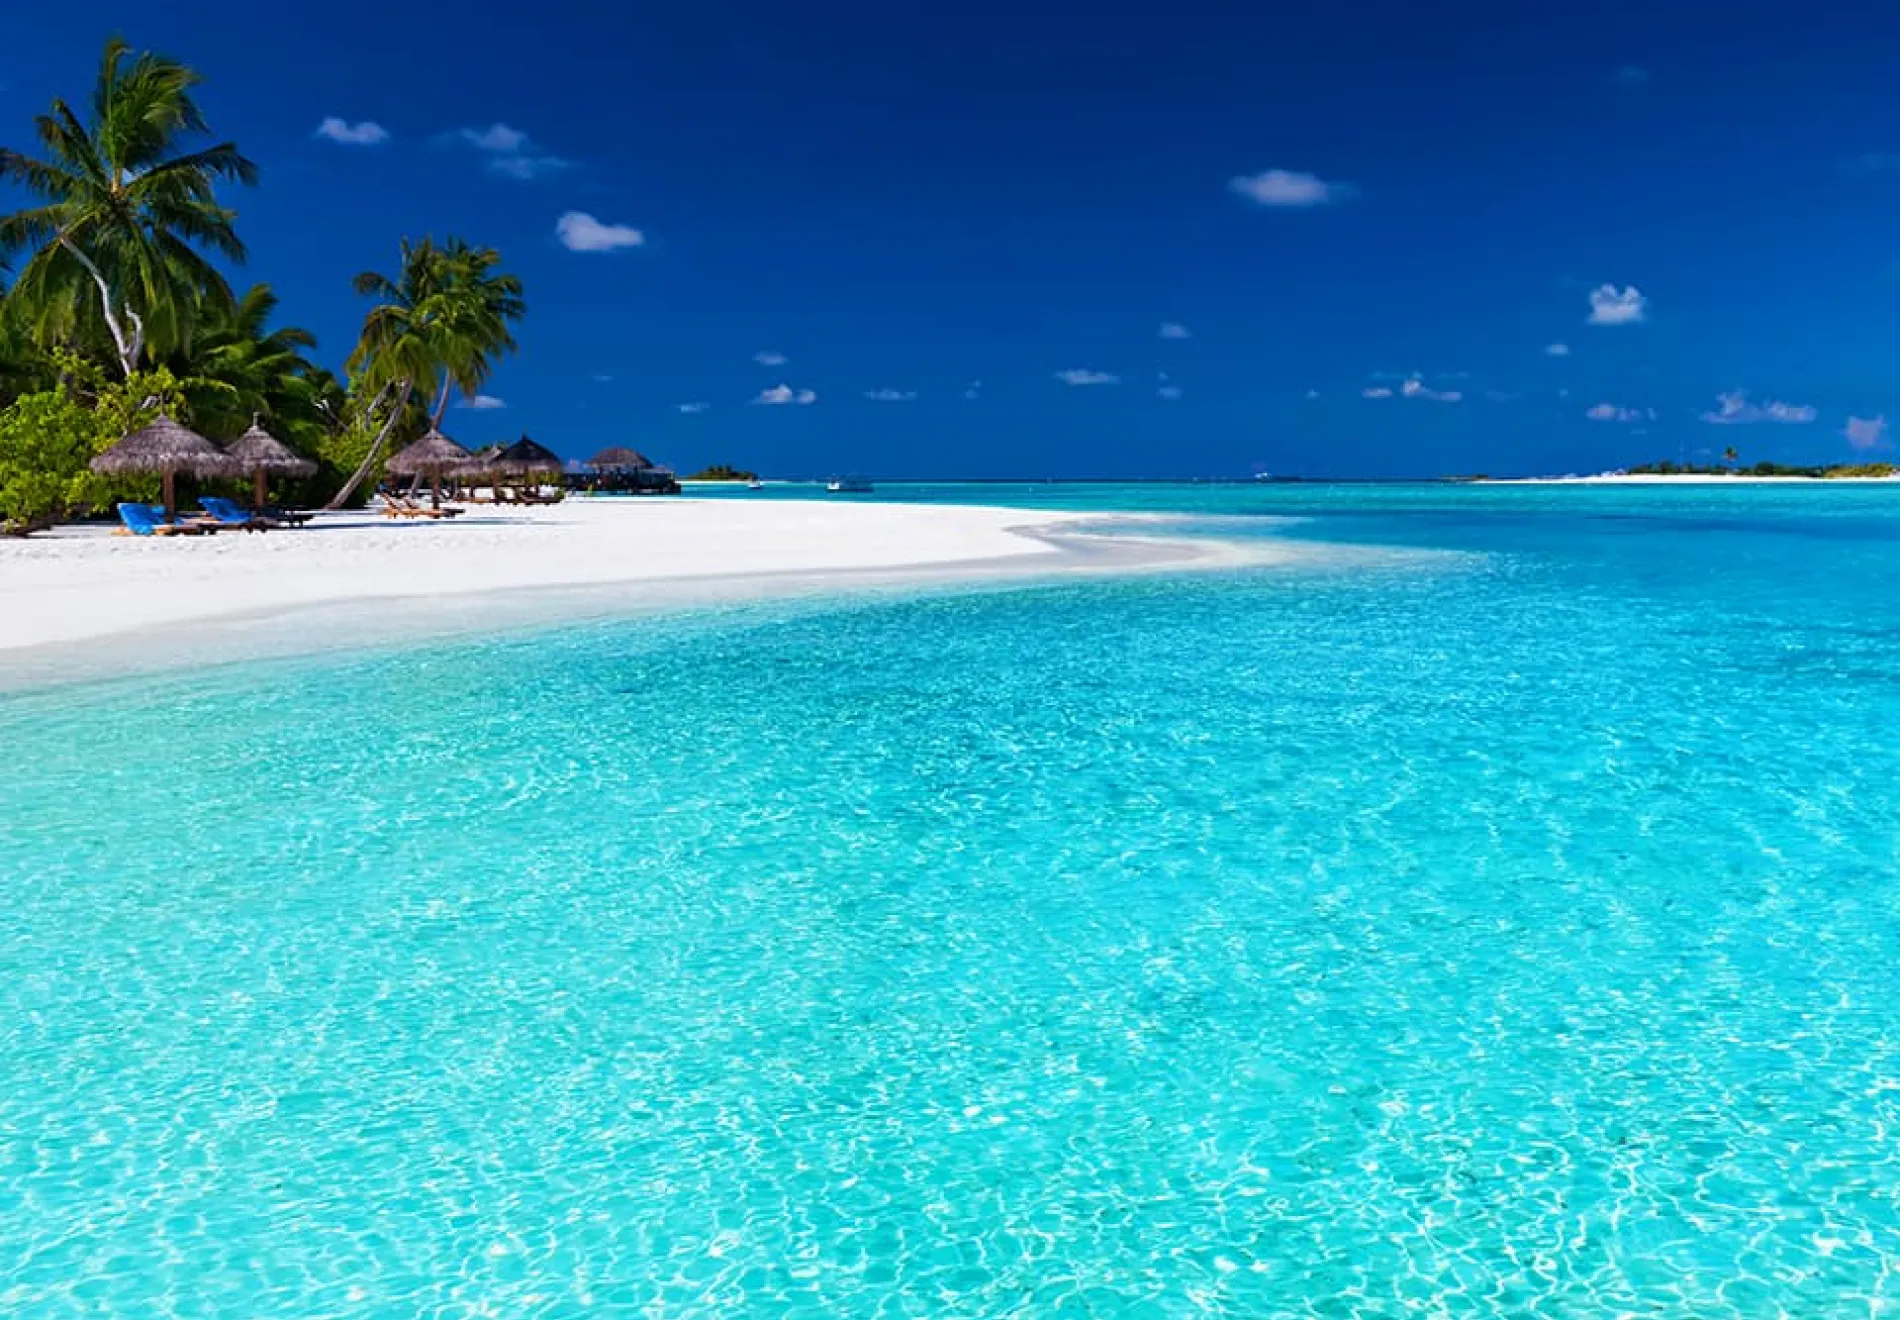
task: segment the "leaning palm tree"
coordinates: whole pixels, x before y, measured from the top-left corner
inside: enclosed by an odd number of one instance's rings
[[[460,238],[450,237],[438,251],[443,317],[439,339],[443,352],[438,371],[432,420],[439,428],[453,390],[471,399],[490,378],[497,358],[517,349],[511,326],[525,314],[523,287],[519,278],[499,271],[500,255],[494,248],[474,248]]]
[[[395,426],[407,413],[419,387],[435,395],[430,417],[438,425],[454,389],[472,395],[489,377],[498,358],[516,348],[512,327],[526,312],[520,279],[499,270],[500,255],[492,248],[475,248],[454,237],[441,246],[428,238],[416,243],[404,239],[399,274],[393,278],[370,271],[353,282],[358,293],[379,299],[366,316],[359,343],[347,364],[359,391],[368,395],[362,416],[371,426],[379,415],[383,419],[357,470],[333,498],[330,507],[341,507],[374,469]]]
[[[122,372],[131,377],[148,349],[163,355],[188,341],[201,306],[232,302],[229,286],[205,253],[240,262],[245,251],[233,228],[234,213],[217,203],[214,186],[220,181],[255,182],[256,167],[229,142],[185,151],[184,140],[209,132],[192,94],[201,77],[182,63],[148,52],[135,53],[116,36],[106,44],[87,121],[60,98],[35,121],[44,159],[0,147],[0,177],[36,198],[36,205],[0,218],[0,256],[28,253],[12,294],[28,304],[33,331],[42,344],[105,330]]]

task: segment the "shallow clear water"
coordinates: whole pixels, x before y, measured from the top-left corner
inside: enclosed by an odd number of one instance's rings
[[[1084,504],[1177,509],[1228,536],[1291,513],[1304,540],[1385,546],[1378,562],[746,609],[30,693],[0,701],[0,1312],[8,1315],[693,1316],[1866,1316],[1900,1300],[1900,491],[1088,490]]]

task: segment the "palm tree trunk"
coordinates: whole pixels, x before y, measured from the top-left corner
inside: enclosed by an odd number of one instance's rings
[[[432,425],[439,430],[446,412],[451,390],[452,382],[446,370],[443,377],[439,394],[434,408],[432,412]]]
[[[143,347],[143,322],[129,307],[124,310],[134,325],[129,336],[119,319],[110,287],[99,267],[63,233],[57,241],[90,275],[98,288],[105,322],[114,342],[124,375],[129,379],[134,373]]]
[[[411,382],[404,380],[394,406],[364,458],[348,481],[324,507],[326,511],[335,511],[342,507],[366,478],[381,455],[382,449],[397,422],[401,417],[413,390]]]

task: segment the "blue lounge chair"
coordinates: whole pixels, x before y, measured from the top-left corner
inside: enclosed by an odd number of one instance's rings
[[[252,531],[265,531],[279,525],[273,520],[256,515],[229,499],[213,496],[200,497],[200,505],[209,517],[221,525]]]
[[[162,506],[154,506],[123,501],[116,506],[126,532],[142,536],[205,534],[215,530],[213,526],[197,523],[180,523],[168,519]]]

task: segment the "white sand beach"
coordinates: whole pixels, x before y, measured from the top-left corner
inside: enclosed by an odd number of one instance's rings
[[[454,520],[391,520],[374,511],[323,516],[305,528],[187,538],[117,536],[101,525],[70,527],[22,540],[0,540],[0,654],[12,675],[67,675],[111,653],[108,671],[259,653],[310,650],[401,636],[757,596],[846,585],[1113,570],[1232,559],[1218,543],[1085,534],[1081,525],[1102,523],[1102,515],[993,508],[799,500],[579,498],[548,507],[471,507]],[[1270,558],[1274,552],[1261,545],[1249,558]]]

